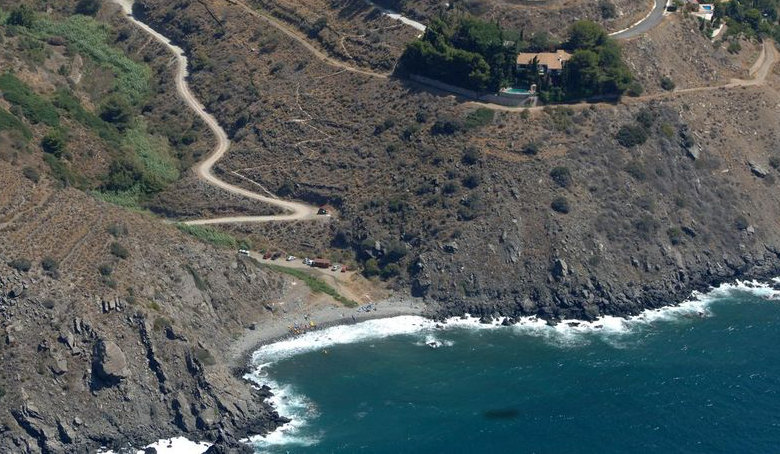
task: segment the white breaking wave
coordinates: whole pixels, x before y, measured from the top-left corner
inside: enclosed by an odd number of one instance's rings
[[[705,293],[694,292],[689,299],[678,305],[646,310],[638,315],[624,318],[612,316],[604,316],[594,321],[564,320],[552,325],[537,317],[523,317],[510,326],[502,326],[503,319],[494,320],[490,323],[480,323],[479,318],[468,315],[448,319],[444,324],[418,316],[402,316],[370,320],[350,325],[339,325],[262,346],[253,354],[252,361],[256,368],[254,372],[244,377],[259,385],[266,384],[272,388],[274,396],[268,400],[280,414],[293,420],[266,436],[254,436],[249,440],[258,449],[283,445],[311,446],[318,442],[322,434],[312,435],[303,430],[318,414],[315,404],[288,385],[281,385],[268,378],[267,368],[278,362],[291,357],[340,345],[362,342],[401,335],[419,335],[416,345],[453,346],[452,341],[442,339],[442,334],[453,329],[484,330],[506,329],[520,335],[540,336],[558,346],[576,346],[588,342],[585,335],[600,334],[613,346],[620,347],[619,339],[641,327],[664,321],[668,322],[711,316],[709,307],[713,301],[741,292],[745,292],[769,300],[780,299],[780,291],[774,289],[768,284],[751,281],[738,281],[731,284],[724,284]],[[773,281],[780,283],[780,277]]]
[[[276,430],[265,435],[255,435],[244,441],[252,445],[256,451],[262,452],[266,448],[274,446],[311,446],[319,442],[321,434],[316,435],[304,434],[304,429],[311,420],[318,417],[319,413],[314,403],[305,396],[296,392],[291,385],[282,385],[252,373],[246,376],[252,382],[265,384],[271,387],[274,395],[268,400],[280,415],[288,417],[292,420]]]
[[[173,438],[160,440],[141,449],[136,451],[137,454],[143,454],[145,448],[154,448],[158,454],[201,454],[208,450],[211,445],[212,444],[204,442],[196,443],[184,437],[175,437]],[[96,454],[116,454],[112,451],[103,449],[99,449]]]

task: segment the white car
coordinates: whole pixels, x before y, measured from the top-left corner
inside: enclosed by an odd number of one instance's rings
[[[239,254],[248,256],[249,255],[249,251],[244,249],[240,249],[238,252]]]
[[[314,263],[313,262],[312,260],[308,258],[304,258],[303,261],[304,264],[308,266],[310,266]]]
[[[334,265],[331,267],[331,271],[338,271],[340,269],[340,265]]]
[[[295,256],[291,255],[289,255],[286,259],[286,261],[293,261],[297,258]]]

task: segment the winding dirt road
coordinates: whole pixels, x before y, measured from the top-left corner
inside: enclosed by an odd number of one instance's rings
[[[132,11],[133,0],[110,0],[120,6],[130,21],[170,49],[174,53],[177,63],[175,82],[177,91],[186,104],[205,122],[214,134],[217,140],[217,144],[209,157],[197,165],[195,169],[199,178],[214,186],[235,194],[265,203],[286,210],[285,214],[259,216],[234,216],[195,220],[184,222],[190,225],[224,224],[229,223],[256,223],[278,221],[291,221],[317,219],[317,208],[301,203],[279,199],[275,197],[265,196],[231,184],[219,179],[213,172],[213,168],[217,161],[229,150],[231,143],[226,133],[213,116],[207,112],[205,108],[191,92],[186,81],[188,75],[187,62],[183,49],[171,43],[170,40],[133,16]]]

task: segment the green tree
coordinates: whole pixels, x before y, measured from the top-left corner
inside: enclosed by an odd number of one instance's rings
[[[44,152],[51,154],[57,157],[60,157],[65,149],[66,145],[66,141],[61,133],[57,131],[48,133],[44,136],[41,142],[41,146]]]
[[[28,6],[23,4],[13,9],[10,13],[6,21],[7,24],[20,26],[30,28],[33,24],[35,20],[35,12]]]
[[[105,121],[114,124],[118,129],[123,130],[129,126],[132,118],[132,108],[129,102],[123,96],[113,95],[106,100],[101,107],[100,112],[100,117]]]
[[[79,14],[91,16],[95,16],[99,10],[101,6],[101,0],[80,0],[77,4],[75,8],[75,13]]]
[[[574,23],[570,29],[567,45],[571,50],[584,49],[594,49],[605,44],[608,39],[608,35],[601,26],[594,22],[585,20],[582,20]]]
[[[566,92],[569,97],[587,97],[598,93],[601,77],[601,70],[599,66],[599,56],[596,52],[589,50],[577,50],[564,67],[563,76]]]

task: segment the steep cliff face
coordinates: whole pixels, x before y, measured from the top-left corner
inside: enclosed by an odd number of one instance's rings
[[[676,75],[692,74],[702,58],[712,70],[707,79],[677,80],[682,87],[703,89],[674,94],[652,87],[650,96],[615,105],[547,109],[530,113],[489,111],[409,85],[402,81],[346,71],[319,62],[295,66],[302,48],[272,28],[244,14],[232,4],[211,5],[222,19],[218,28],[200,8],[173,9],[158,1],[146,0],[138,14],[180,41],[190,52],[210,55],[210,68],[200,68],[192,77],[193,85],[224,124],[238,125],[232,132],[237,151],[220,164],[224,170],[239,170],[274,191],[290,196],[330,202],[339,209],[340,219],[331,230],[331,246],[352,251],[357,259],[403,288],[439,306],[442,314],[474,313],[511,315],[538,314],[548,318],[592,318],[602,314],[631,314],[644,308],[676,303],[696,289],[733,278],[776,274],[780,241],[776,221],[780,203],[776,189],[777,137],[777,74],[771,72],[765,83],[730,89],[716,88],[732,75],[748,78],[717,52],[717,58],[695,53],[697,59],[658,59],[657,75],[671,72],[662,65],[674,61]],[[651,41],[669,30],[661,28],[628,47],[633,61],[653,58]],[[293,236],[257,229],[279,243],[299,248]],[[708,40],[691,31],[686,46],[712,48]],[[276,162],[275,167],[250,167],[255,159]],[[182,24],[196,25],[200,33],[184,34]],[[246,57],[236,58],[237,49],[248,49]],[[671,26],[682,34],[686,27],[675,22]]]
[[[3,213],[12,207],[28,214],[3,223],[0,255],[0,302],[2,334],[0,385],[3,408],[0,448],[3,452],[82,452],[102,446],[120,447],[131,442],[136,445],[183,433],[197,439],[217,439],[222,431],[235,437],[268,431],[284,420],[263,402],[269,390],[254,390],[231,370],[225,359],[228,344],[250,324],[264,318],[267,304],[283,292],[284,283],[230,252],[206,246],[147,216],[128,212],[97,201],[74,189],[52,190],[47,181],[35,184],[21,177],[19,170],[0,162],[0,179],[4,184]],[[19,265],[22,260],[30,261],[29,271]],[[58,267],[45,269],[43,263],[58,263]]]

